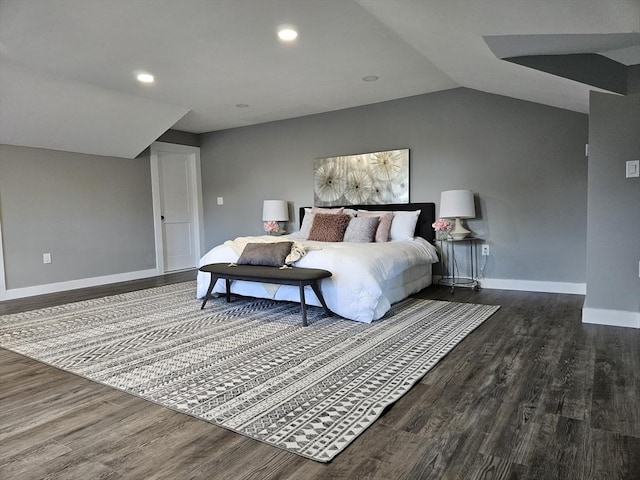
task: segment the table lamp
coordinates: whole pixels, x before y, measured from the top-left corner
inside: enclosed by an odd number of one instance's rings
[[[263,213],[262,217],[264,224],[264,230],[270,234],[284,233],[278,222],[286,222],[289,220],[288,205],[286,201],[282,200],[265,200],[263,204]]]
[[[455,219],[455,224],[449,235],[455,240],[459,240],[468,236],[471,232],[462,225],[461,219],[475,218],[475,206],[473,193],[469,190],[450,190],[441,193],[440,206],[440,217]]]

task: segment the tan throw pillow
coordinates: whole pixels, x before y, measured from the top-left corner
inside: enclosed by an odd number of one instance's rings
[[[285,261],[291,250],[293,242],[282,241],[284,242],[266,243],[247,243],[236,263],[239,265],[253,265],[281,267],[285,265]]]
[[[325,214],[317,213],[314,216],[313,224],[308,239],[313,241],[336,242],[342,242],[351,217],[346,214]]]
[[[389,239],[389,234],[393,218],[393,213],[389,212],[358,210],[357,217],[379,217],[380,221],[377,228],[375,238],[375,242],[387,242]]]

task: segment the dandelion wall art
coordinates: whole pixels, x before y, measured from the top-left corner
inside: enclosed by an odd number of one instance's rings
[[[409,203],[409,149],[404,149],[335,157],[314,159],[314,205],[319,206],[386,204],[393,203]]]

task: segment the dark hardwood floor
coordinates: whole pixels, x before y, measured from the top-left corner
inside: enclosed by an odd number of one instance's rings
[[[640,479],[640,330],[581,324],[582,296],[493,290],[473,291],[459,289],[452,296],[447,288],[431,287],[417,295],[423,298],[502,305],[501,309],[449,353],[428,375],[328,465],[314,462],[4,350],[0,348],[0,479],[13,479],[441,479]],[[0,315],[192,279],[194,271],[158,278],[0,303]]]

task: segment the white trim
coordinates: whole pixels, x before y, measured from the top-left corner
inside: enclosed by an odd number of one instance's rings
[[[482,288],[491,289],[511,290],[553,293],[575,294],[586,295],[586,283],[555,282],[543,281],[518,280],[514,279],[497,279],[486,278],[479,280]]]
[[[589,324],[598,324],[612,326],[634,328],[640,328],[640,312],[625,311],[593,308],[583,308],[582,313],[582,322]]]
[[[7,300],[59,292],[120,282],[152,277],[157,275],[156,269],[148,269],[148,270],[129,272],[75,280],[12,289],[6,290],[3,300]]]
[[[554,282],[534,281],[507,279],[493,279],[486,278],[482,279],[476,279],[482,289],[492,289],[552,293],[577,294],[586,295],[586,284],[582,283]],[[433,274],[433,284],[437,285],[442,276]],[[468,288],[468,286],[463,285],[459,285],[458,288]]]
[[[160,275],[164,274],[164,246],[162,232],[161,212],[159,188],[159,179],[158,156],[157,151],[152,146],[150,153],[150,166],[152,186],[152,206],[153,214],[154,234],[156,258],[156,273]]]
[[[2,220],[0,217],[0,301],[5,300],[6,298],[6,282],[5,277],[4,256],[3,250],[2,227]]]
[[[150,158],[152,189],[153,214],[156,257],[156,271],[159,276],[165,273],[164,256],[164,245],[162,231],[158,160],[158,152],[180,153],[193,155],[190,171],[193,196],[192,201],[195,208],[194,215],[194,227],[196,232],[195,241],[195,250],[196,254],[195,265],[198,266],[198,261],[203,254],[204,242],[204,230],[201,169],[200,148],[196,147],[162,142],[154,142],[150,148]]]

